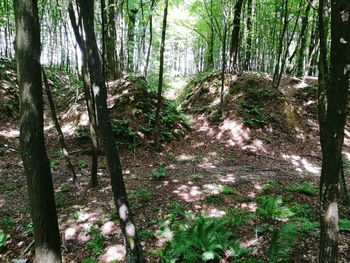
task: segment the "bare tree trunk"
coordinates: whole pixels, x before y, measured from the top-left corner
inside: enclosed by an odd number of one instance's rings
[[[241,21],[241,13],[244,0],[237,0],[237,1],[234,8],[234,10],[233,29],[231,37],[230,56],[230,61],[229,70],[232,71],[236,69],[237,67],[238,50],[239,44],[240,23]]]
[[[331,2],[331,39],[330,62],[330,79],[328,88],[326,92],[327,103],[325,120],[320,128],[324,130],[321,134],[322,157],[322,167],[320,185],[320,228],[321,232],[320,241],[320,250],[319,259],[321,263],[334,263],[338,262],[338,207],[339,177],[341,170],[341,156],[344,139],[344,131],[346,120],[346,113],[350,70],[349,66],[350,62],[350,23],[349,19],[350,1],[335,0]],[[324,15],[324,1],[320,0],[319,15]],[[324,22],[321,17],[320,23]],[[325,29],[320,26],[321,31]],[[328,80],[323,80],[326,84]]]
[[[81,76],[83,84],[84,95],[86,103],[89,120],[90,139],[91,145],[91,157],[92,159],[91,164],[90,183],[91,187],[97,187],[98,185],[97,168],[98,170],[98,149],[97,128],[97,124],[95,106],[95,102],[92,93],[91,85],[89,79],[87,67],[87,52],[85,43],[79,31],[78,25],[77,25],[73,8],[71,1],[69,4],[68,10],[72,26],[76,40],[81,51],[81,58],[82,62],[81,69]]]
[[[162,35],[160,53],[160,57],[159,78],[158,85],[157,104],[155,120],[155,141],[156,149],[159,149],[160,126],[160,112],[162,104],[162,93],[163,81],[164,61],[165,42],[166,32],[167,23],[168,7],[168,0],[165,0],[165,5],[163,19]]]
[[[37,0],[14,0],[16,23],[16,49],[17,69],[20,91],[20,101],[21,105],[20,122],[20,136],[21,154],[26,175],[31,215],[33,226],[35,245],[35,262],[40,263],[61,263],[60,238],[55,203],[53,186],[49,160],[47,156],[44,140],[43,123],[43,96],[40,59],[40,28],[38,16]]]
[[[88,52],[87,60],[91,83],[96,104],[99,127],[106,156],[107,162],[109,168],[113,195],[116,207],[119,214],[121,228],[124,239],[126,250],[127,262],[132,263],[137,263],[144,262],[142,251],[142,248],[133,219],[132,213],[128,201],[118,152],[116,146],[109,117],[107,105],[107,91],[103,74],[94,28],[94,1],[78,0],[78,3],[83,20],[83,24],[86,40],[86,45]]]
[[[45,90],[48,100],[51,112],[53,122],[54,122],[55,127],[58,134],[60,144],[62,153],[63,153],[65,161],[70,172],[72,176],[74,186],[78,188],[79,186],[78,180],[73,166],[70,160],[69,154],[66,145],[64,137],[58,120],[56,111],[50,88],[44,69],[42,67],[42,73],[44,84]]]

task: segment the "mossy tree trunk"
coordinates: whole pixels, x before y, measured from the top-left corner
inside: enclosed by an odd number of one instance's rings
[[[112,130],[107,107],[107,91],[97,44],[94,29],[94,1],[78,0],[81,14],[86,41],[87,55],[87,60],[91,83],[96,104],[99,128],[109,169],[113,194],[116,207],[119,214],[120,224],[125,243],[126,250],[127,262],[134,263],[144,262],[141,245],[133,219],[132,213],[127,198],[120,160]]]
[[[40,29],[38,15],[37,0],[14,0],[16,23],[16,49],[17,69],[20,91],[20,101],[21,105],[20,116],[20,134],[21,154],[27,181],[31,215],[33,226],[35,245],[35,262],[42,263],[52,263],[61,262],[60,243],[60,239],[56,211],[53,186],[49,160],[47,156],[44,140],[43,125],[43,96],[41,72],[40,57],[41,53],[40,48]]]

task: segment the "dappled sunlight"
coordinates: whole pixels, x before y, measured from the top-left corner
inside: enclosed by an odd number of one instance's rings
[[[7,130],[4,130],[0,131],[0,136],[2,136],[8,138],[18,138],[20,135],[20,131],[18,130],[11,129]]]
[[[218,178],[221,182],[225,183],[229,183],[232,184],[236,183],[236,179],[237,180],[235,176],[236,175],[231,174],[227,174],[223,176],[221,176]]]
[[[212,195],[216,195],[220,194],[223,188],[223,186],[219,184],[207,184],[203,186],[203,191],[207,194]]]
[[[178,196],[187,202],[193,202],[198,201],[203,199],[204,197],[203,191],[197,186],[182,185],[177,188],[177,189],[172,192],[178,195]]]
[[[126,254],[125,246],[120,244],[116,245],[110,246],[105,249],[105,253],[101,256],[101,261],[104,262],[105,262],[124,261]]]
[[[64,239],[66,240],[70,240],[75,239],[77,234],[81,229],[81,227],[79,225],[75,224],[71,224],[68,228],[64,230]]]
[[[243,150],[248,150],[252,152],[262,152],[266,153],[267,151],[264,146],[262,141],[258,139],[254,139],[252,143],[249,145],[245,145],[240,148]]]
[[[257,245],[259,241],[259,238],[257,236],[256,234],[256,236],[241,242],[240,241],[240,246],[246,248],[252,247]]]
[[[71,123],[67,123],[63,125],[62,128],[61,127],[63,133],[71,136],[75,134],[76,128],[77,127],[73,124]]]
[[[255,214],[257,207],[257,203],[255,202],[249,202],[247,203],[240,203],[238,206],[238,208],[245,209],[251,212],[254,212]]]
[[[116,225],[113,221],[109,221],[105,223],[104,223],[101,228],[102,234],[105,236],[111,235],[115,230],[116,229]]]
[[[216,134],[214,130],[211,126],[209,122],[205,116],[202,115],[198,117],[198,121],[202,122],[198,128],[199,133],[200,132],[204,132],[208,134],[210,136],[214,136]],[[196,123],[193,124],[197,124],[197,120],[196,119]],[[194,120],[193,121],[194,123]]]
[[[216,137],[219,140],[223,139],[224,135],[228,132],[230,136],[230,137],[227,142],[231,146],[241,146],[245,143],[243,142],[250,139],[249,133],[251,129],[245,128],[244,129],[243,124],[241,124],[235,121],[227,119],[225,119],[223,123],[219,128],[219,132]]]
[[[212,208],[208,209],[204,209],[202,212],[202,214],[208,217],[216,217],[216,218],[220,217],[224,217],[226,214],[226,212],[215,208]]]
[[[300,172],[308,172],[314,174],[319,174],[321,170],[321,169],[318,165],[310,163],[307,159],[297,155],[292,155],[282,154],[282,158],[287,161],[291,163],[295,168],[295,171]]]

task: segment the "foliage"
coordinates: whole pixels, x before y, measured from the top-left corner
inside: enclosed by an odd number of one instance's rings
[[[1,221],[1,225],[5,228],[10,228],[15,225],[15,222],[13,218],[9,216],[4,217]]]
[[[256,214],[260,217],[272,219],[276,219],[287,218],[293,215],[292,211],[286,207],[281,206],[283,202],[281,196],[279,196],[275,197],[275,196],[264,195],[258,197],[257,200],[258,208],[257,206]]]
[[[88,250],[89,248],[95,256],[96,256],[100,255],[103,251],[104,238],[102,234],[100,233],[99,229],[95,227],[91,227],[88,232],[90,234],[91,238],[87,243]]]
[[[86,258],[82,260],[82,263],[95,263],[96,261],[92,258]]]
[[[114,136],[118,145],[123,144],[127,145],[129,149],[131,149],[135,148],[135,141],[137,137],[138,137],[137,132],[133,131],[130,126],[130,120],[126,119],[123,119],[119,120],[113,120],[111,121],[112,129]]]
[[[135,192],[135,194],[136,198],[141,202],[148,202],[150,200],[151,192],[148,188],[143,187],[139,189]]]
[[[68,194],[71,190],[71,188],[69,184],[67,183],[63,183],[60,187],[58,193],[54,196],[56,197],[56,201],[57,207],[62,207],[67,203],[68,199]]]
[[[85,140],[89,138],[90,137],[90,133],[87,127],[83,125],[79,124],[76,129],[75,134],[76,138],[80,139],[81,140]]]
[[[160,166],[159,167],[159,168],[155,170],[151,173],[151,177],[155,179],[161,179],[165,177],[166,173],[166,166],[162,165]]]
[[[244,122],[247,126],[251,127],[264,126],[267,124],[267,116],[263,109],[258,105],[257,105],[255,101],[249,98],[246,98],[241,101],[242,115],[243,113]]]
[[[195,262],[215,260],[219,260],[224,257],[226,253],[230,254],[232,258],[238,258],[247,253],[246,249],[240,247],[239,242],[233,239],[232,232],[228,230],[228,220],[225,218],[213,218],[200,216],[183,224],[175,224],[175,229],[166,235],[171,238],[166,244],[160,255],[164,262],[175,262],[179,260],[183,262]]]
[[[80,169],[83,169],[88,167],[88,165],[86,161],[84,160],[78,160],[78,163],[77,164]]]
[[[290,207],[290,209],[293,213],[294,214],[293,217],[302,218],[312,219],[316,218],[317,214],[317,212],[314,208],[307,204],[303,204],[297,203]]]
[[[317,187],[309,183],[305,182],[304,183],[291,185],[286,187],[286,191],[287,190],[291,192],[295,192],[300,193],[311,196],[316,196],[317,194]]]
[[[146,230],[141,230],[140,232],[139,230],[139,235],[140,239],[144,240],[148,240],[153,238],[153,234],[150,232]]]
[[[232,195],[236,193],[236,190],[232,187],[225,185],[224,187],[223,185],[223,189],[222,187],[221,193],[225,195]]]
[[[220,204],[221,202],[222,204],[222,200],[221,196],[217,195],[209,195],[205,198],[205,202],[209,204],[216,205]]]
[[[340,230],[345,231],[350,231],[350,221],[348,220],[340,219],[338,223],[339,227]]]
[[[282,262],[291,262],[291,256],[293,252],[293,244],[295,243],[297,235],[298,228],[297,225],[293,224],[284,224],[280,229],[273,232],[271,242],[268,253],[269,261],[269,262],[273,263]]]
[[[10,238],[10,235],[6,233],[1,229],[0,230],[0,250],[5,247],[6,243]]]

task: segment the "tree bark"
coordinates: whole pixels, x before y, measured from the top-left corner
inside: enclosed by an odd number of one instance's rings
[[[87,53],[88,55],[87,59],[90,78],[97,109],[98,122],[99,126],[110,175],[113,194],[114,199],[117,210],[119,213],[120,224],[125,244],[126,250],[127,262],[134,263],[144,262],[141,244],[136,229],[128,201],[119,156],[113,134],[108,112],[107,103],[107,91],[104,77],[102,73],[102,69],[94,28],[94,1],[78,0],[78,4],[81,12],[86,40]]]
[[[241,13],[244,0],[237,0],[236,5],[235,3],[234,11],[233,28],[231,37],[230,56],[230,66],[229,70],[235,70],[237,67],[238,50],[239,44],[240,23],[241,21]]]
[[[248,0],[247,3],[248,14],[247,15],[247,32],[246,49],[246,53],[244,66],[244,70],[250,70],[251,68],[251,59],[252,33],[252,0]]]
[[[78,188],[79,186],[78,180],[76,175],[75,170],[70,160],[69,154],[66,145],[63,133],[62,132],[58,119],[52,95],[50,88],[44,69],[42,69],[42,73],[44,84],[45,90],[48,100],[51,112],[53,122],[54,122],[55,127],[58,134],[60,144],[62,153],[63,153],[65,161],[70,172],[72,176],[74,186]]]
[[[42,263],[61,263],[60,238],[54,196],[53,186],[49,160],[47,156],[44,140],[43,125],[43,97],[40,58],[40,28],[38,16],[37,0],[14,0],[16,23],[16,49],[17,69],[20,91],[20,101],[21,105],[20,118],[20,136],[21,154],[27,180],[27,184],[34,235],[35,245],[35,262]]]
[[[91,85],[89,79],[87,65],[87,53],[86,46],[85,42],[80,34],[78,25],[77,25],[72,3],[69,2],[68,10],[72,27],[76,40],[81,51],[81,58],[82,62],[81,69],[81,76],[83,84],[84,95],[88,113],[89,119],[90,140],[91,144],[91,162],[90,185],[92,187],[97,187],[98,185],[97,168],[98,170],[98,147],[97,128],[97,124],[95,106],[95,102],[92,93]]]
[[[160,112],[162,104],[162,92],[163,82],[164,60],[165,43],[166,31],[167,24],[168,6],[168,0],[165,0],[165,5],[163,17],[162,34],[160,52],[160,61],[159,74],[158,87],[157,100],[157,104],[155,120],[155,141],[156,149],[159,149],[159,145],[160,129]]]
[[[338,262],[338,191],[339,177],[341,169],[341,155],[344,139],[344,129],[346,121],[346,110],[348,94],[350,63],[350,26],[349,15],[350,5],[349,1],[335,0],[331,2],[331,40],[330,63],[330,79],[328,88],[326,93],[327,99],[327,105],[326,114],[321,141],[323,159],[320,184],[320,227],[321,231],[319,260],[323,263],[334,263]],[[320,12],[325,12],[321,2]]]

